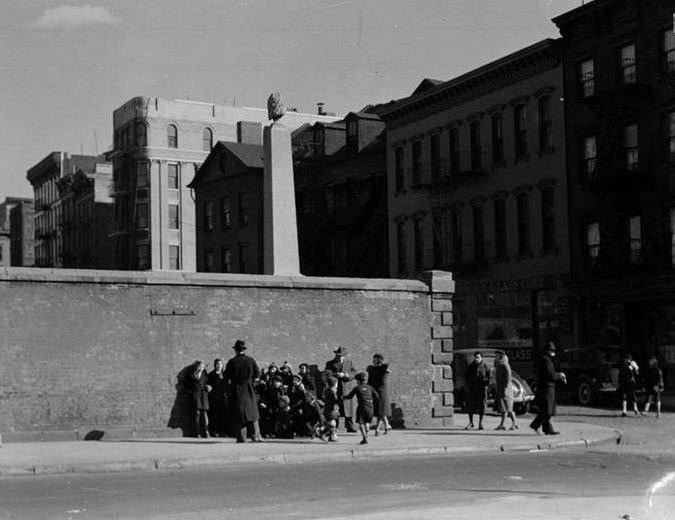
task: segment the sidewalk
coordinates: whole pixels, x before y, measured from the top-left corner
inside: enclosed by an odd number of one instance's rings
[[[586,448],[592,445],[619,441],[622,435],[619,430],[587,424],[556,421],[555,426],[562,434],[555,436],[538,436],[528,428],[528,419],[521,419],[519,431],[494,431],[498,421],[496,417],[487,417],[484,431],[464,431],[462,425],[440,429],[411,429],[391,431],[388,435],[370,436],[368,445],[359,446],[360,435],[340,433],[338,443],[325,443],[316,439],[270,440],[260,443],[237,444],[233,439],[198,439],[186,438],[43,442],[4,443],[0,449],[0,477],[68,473],[94,473],[196,468],[203,467],[224,467],[236,464],[279,463],[344,462],[382,457],[438,456],[519,451],[537,451],[564,448]]]

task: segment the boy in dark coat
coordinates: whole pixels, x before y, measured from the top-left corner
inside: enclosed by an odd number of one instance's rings
[[[279,410],[280,397],[287,395],[280,375],[275,375],[268,383],[264,396],[262,406],[263,410],[262,431],[263,435],[268,436],[275,436],[275,427]]]
[[[284,395],[279,398],[278,407],[276,415],[276,420],[274,428],[274,434],[276,438],[289,439],[294,438],[294,426],[293,415],[290,406],[290,400],[288,396]]]
[[[208,394],[212,387],[208,384],[208,380],[205,363],[197,360],[194,364],[194,371],[188,378],[186,382],[189,393],[192,395],[195,405],[195,426],[196,436],[208,438],[210,436],[208,429],[209,423],[208,419],[209,403],[209,399]]]
[[[538,408],[538,413],[534,420],[531,422],[530,426],[538,435],[540,426],[544,434],[551,435],[556,435],[560,432],[555,431],[550,421],[551,417],[555,415],[555,386],[557,381],[561,381],[566,385],[566,377],[564,373],[556,372],[554,361],[556,350],[553,342],[548,342],[546,351],[539,361],[536,368],[537,386],[535,397],[535,403]]]
[[[627,405],[630,403],[636,416],[639,414],[637,403],[636,392],[638,380],[638,366],[629,353],[624,356],[623,363],[619,370],[618,383],[618,392],[621,396],[622,402],[622,412],[621,414],[624,418],[627,414]]]
[[[367,374],[362,372],[356,374],[354,378],[357,382],[357,386],[353,388],[351,392],[342,398],[345,399],[357,398],[357,410],[356,415],[362,437],[360,444],[368,444],[367,438],[369,427],[374,415],[374,407],[375,399],[379,398],[378,394],[372,386],[366,384]]]
[[[254,386],[254,380],[258,377],[260,372],[257,363],[253,358],[246,355],[246,346],[244,341],[237,340],[233,348],[237,354],[228,361],[224,372],[225,378],[229,384],[230,392],[228,396],[229,405],[236,427],[237,442],[244,443],[248,431],[254,442],[262,442],[258,421],[259,419],[258,406]]]

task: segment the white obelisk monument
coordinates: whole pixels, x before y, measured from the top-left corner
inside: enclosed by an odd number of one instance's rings
[[[290,130],[281,121],[285,108],[279,93],[272,93],[268,99],[268,115],[272,123],[264,128],[263,134],[264,156],[263,203],[263,224],[264,274],[287,276],[300,276],[300,270],[294,183],[291,140]]]

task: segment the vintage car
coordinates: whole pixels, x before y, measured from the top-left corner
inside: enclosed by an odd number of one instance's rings
[[[489,349],[467,349],[455,350],[453,356],[454,391],[455,405],[463,411],[465,410],[466,383],[465,376],[467,367],[473,359],[474,352],[481,351],[484,360],[490,369],[490,383],[488,389],[488,406],[494,406],[495,386],[495,379],[494,360],[499,349],[487,348]],[[516,371],[512,369],[512,379],[514,410],[516,414],[526,414],[529,410],[530,404],[534,398],[534,394],[529,385]]]
[[[558,385],[558,393],[563,396],[570,395],[575,398],[578,403],[584,405],[589,405],[597,401],[601,398],[614,396],[617,390],[619,370],[625,351],[623,347],[615,345],[607,345],[595,347],[579,347],[566,349],[559,353],[557,357],[558,370],[566,373],[567,385]]]

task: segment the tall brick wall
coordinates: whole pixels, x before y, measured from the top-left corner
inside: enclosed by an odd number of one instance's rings
[[[175,396],[175,374],[195,359],[229,358],[235,338],[246,339],[250,352],[260,363],[288,361],[296,367],[302,361],[323,366],[339,343],[349,348],[357,369],[365,369],[373,353],[381,352],[392,365],[391,398],[407,426],[435,424],[447,411],[432,412],[432,408],[447,403],[445,394],[436,393],[431,381],[441,365],[432,368],[432,321],[436,337],[447,317],[429,311],[433,304],[427,284],[416,281],[351,279],[294,278],[196,273],[130,272],[2,268],[0,278],[0,433],[100,429],[116,427],[163,428],[167,423]],[[437,358],[445,347],[433,339],[434,362],[442,363],[446,358]]]

